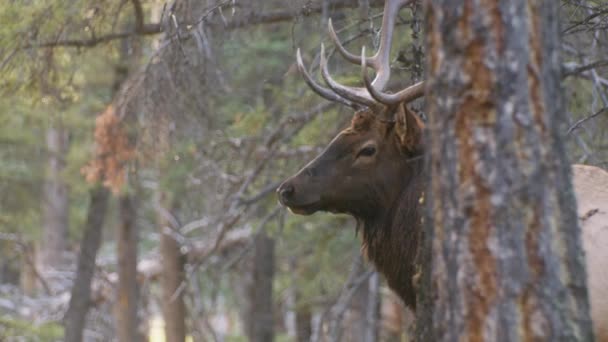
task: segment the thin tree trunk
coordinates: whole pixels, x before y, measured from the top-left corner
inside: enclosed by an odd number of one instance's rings
[[[72,289],[69,305],[64,319],[65,337],[65,342],[81,342],[83,339],[83,331],[85,326],[86,318],[90,305],[91,283],[95,272],[96,258],[102,239],[102,230],[106,214],[109,195],[108,190],[99,185],[89,191],[90,197],[90,201],[84,233],[80,246],[80,253],[76,273],[76,277]]]
[[[252,267],[253,277],[253,281],[249,290],[251,306],[251,311],[248,330],[249,340],[255,342],[261,342],[272,341],[274,338],[274,329],[272,291],[273,287],[274,271],[274,240],[262,231],[255,238],[254,254]]]
[[[379,274],[376,272],[371,275],[368,281],[368,296],[366,299],[366,303],[364,337],[364,342],[373,342],[377,341],[380,315],[379,308],[380,310],[380,299]]]
[[[122,194],[119,198],[119,221],[117,234],[118,260],[118,274],[117,299],[115,309],[115,315],[118,340],[121,342],[131,342],[138,341],[138,331],[137,308],[138,297],[137,270],[137,229],[135,220],[136,214],[135,200],[131,194]]]
[[[592,341],[585,268],[576,214],[576,206],[561,134],[565,120],[560,81],[557,2],[553,0],[469,1],[429,0],[426,9],[429,63],[429,85],[428,98],[431,185],[427,194],[430,211],[427,238],[432,240],[432,274],[425,275],[422,288],[432,289],[432,296],[427,296],[433,325],[423,340],[442,341]]]
[[[374,272],[357,288],[350,302],[347,314],[342,324],[343,334],[337,335],[336,339],[340,341],[345,340],[355,342],[375,342],[378,336],[380,300],[379,295],[379,278],[378,273]],[[362,262],[357,272],[360,274],[367,272]]]
[[[365,318],[365,313],[361,314],[363,305],[365,307],[368,289],[367,285],[369,280],[364,267],[363,256],[358,249],[353,260],[346,285],[340,294],[335,304],[331,307],[330,314],[330,320],[328,324],[328,340],[333,341],[351,340],[355,339],[360,340],[365,336],[361,329],[362,323]],[[320,330],[314,338],[315,341],[319,340],[322,333]]]
[[[312,334],[312,317],[311,308],[308,303],[299,303],[298,299],[299,299],[298,291],[296,288],[296,306],[295,317],[296,337],[296,341],[301,342],[309,342]]]
[[[67,247],[68,221],[68,212],[69,208],[68,197],[68,189],[62,174],[65,168],[66,164],[65,160],[68,149],[67,131],[59,124],[55,123],[53,127],[48,128],[46,137],[48,153],[47,176],[44,188],[43,201],[42,205],[43,213],[43,242],[39,255],[39,263],[41,267],[41,271],[45,273],[52,269],[61,267],[64,262],[63,255]]]
[[[186,316],[186,310],[184,299],[185,289],[182,287],[185,281],[185,274],[184,270],[185,262],[185,257],[180,250],[180,245],[175,239],[171,232],[179,227],[179,223],[168,215],[173,215],[168,211],[161,208],[159,218],[161,232],[160,237],[160,248],[162,259],[162,274],[161,279],[163,320],[164,318],[166,342],[183,342],[186,337],[186,328],[185,324]],[[166,195],[161,194],[160,204],[165,202]]]
[[[298,258],[295,256],[291,256],[289,260],[290,287],[286,291],[286,309],[284,320],[288,336],[298,342],[309,342],[312,334],[312,318],[311,307],[309,303],[302,299],[301,291],[299,287],[300,283],[298,277]]]
[[[23,249],[21,257],[21,266],[22,264],[20,275],[20,286],[23,292],[29,296],[33,296],[36,291],[38,278],[39,274],[37,273],[36,264],[36,251],[37,249],[35,244],[31,242],[27,242],[23,244]]]

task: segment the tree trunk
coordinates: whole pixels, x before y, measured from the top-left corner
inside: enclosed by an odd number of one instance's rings
[[[377,341],[378,337],[380,314],[380,284],[379,274],[376,272],[371,275],[368,281],[368,295],[366,299],[364,328],[363,330],[364,342],[373,342]]]
[[[299,297],[297,289],[296,291],[296,307],[295,316],[296,338],[296,342],[309,342],[312,335],[312,319],[311,306],[307,303],[299,303],[298,300]]]
[[[44,189],[42,208],[43,214],[43,242],[41,245],[39,264],[43,273],[47,273],[49,270],[60,267],[64,263],[63,254],[67,247],[68,221],[68,211],[69,207],[68,198],[68,189],[62,174],[66,165],[65,158],[68,151],[68,146],[67,131],[59,124],[55,123],[53,127],[48,128],[46,137],[47,143],[48,155],[47,174]]]
[[[355,342],[375,342],[378,338],[380,311],[379,275],[376,271],[358,287],[349,303],[346,303],[349,307],[341,328],[343,333],[333,336],[334,339],[341,341],[343,340]],[[362,275],[367,271],[361,262],[358,266],[357,274]]]
[[[108,190],[99,185],[90,190],[90,201],[85,229],[80,246],[80,253],[76,273],[76,277],[72,288],[69,306],[64,319],[65,337],[65,342],[81,342],[83,339],[83,332],[90,303],[91,283],[95,272],[96,258],[102,239],[102,230],[106,213],[109,195]]]
[[[185,261],[185,257],[180,250],[180,245],[175,239],[171,232],[179,227],[177,222],[172,222],[171,218],[166,216],[173,214],[165,210],[161,210],[159,216],[160,230],[160,249],[162,257],[162,273],[161,277],[162,297],[162,306],[166,340],[168,342],[181,342],[185,341],[186,335],[186,329],[185,325],[186,315],[186,309],[184,301],[184,297],[185,289],[181,288],[185,280],[185,274],[184,269]],[[160,203],[162,204],[167,196],[161,195]]]
[[[274,329],[272,291],[273,287],[274,269],[274,240],[263,231],[255,237],[254,253],[252,266],[253,280],[249,291],[251,306],[251,313],[248,322],[248,332],[249,340],[255,342],[261,342],[272,341],[274,338]]]
[[[37,258],[36,255],[39,250],[34,243],[30,242],[26,242],[23,246],[23,250],[21,256],[21,265],[22,265],[20,273],[20,286],[23,292],[29,296],[34,296],[36,291],[38,279],[39,274],[38,273],[36,263]]]
[[[565,120],[560,81],[557,2],[553,0],[469,1],[429,0],[426,9],[428,42],[429,80],[428,102],[431,182],[428,195],[429,219],[426,238],[432,239],[432,274],[424,276],[424,281],[431,280],[432,295],[427,297],[433,325],[423,340],[444,341],[520,341],[592,341],[585,268],[568,163],[562,141]]]
[[[122,194],[119,198],[119,221],[117,234],[118,260],[118,274],[117,299],[115,309],[115,314],[118,342],[131,342],[138,341],[137,303],[138,299],[137,277],[137,229],[135,220],[136,214],[136,210],[133,196],[129,194]]]
[[[347,308],[341,323],[338,319],[336,329],[340,330],[339,334],[334,334],[331,338],[335,341],[365,342],[366,335],[368,330],[367,313],[369,309],[368,306],[368,299],[370,295],[370,289],[369,284],[370,278],[364,280],[356,289],[350,301],[346,303]],[[356,265],[357,269],[357,274],[362,275],[366,272],[364,262],[362,261]]]
[[[300,284],[298,276],[298,258],[295,256],[291,256],[288,263],[289,267],[290,281],[290,285],[285,294],[285,300],[286,310],[284,314],[284,319],[286,330],[288,337],[298,342],[308,342],[311,340],[312,328],[312,316],[310,303],[302,298],[302,292],[299,286]]]

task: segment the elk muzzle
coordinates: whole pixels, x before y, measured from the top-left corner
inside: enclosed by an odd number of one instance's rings
[[[315,180],[313,174],[306,168],[284,181],[276,190],[278,197],[280,203],[288,208],[296,214],[309,215],[320,209],[319,206],[321,198],[319,186]]]

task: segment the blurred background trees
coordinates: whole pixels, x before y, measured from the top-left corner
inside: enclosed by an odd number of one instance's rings
[[[316,341],[325,338],[349,341],[398,340],[407,332],[403,325],[409,315],[360,256],[354,221],[346,217],[322,214],[306,217],[293,216],[278,205],[273,193],[279,182],[313,157],[350,119],[350,109],[326,102],[308,90],[295,68],[295,48],[301,46],[307,65],[317,66],[320,42],[327,42],[326,21],[331,17],[342,39],[353,52],[363,45],[376,46],[383,2],[375,0],[250,1],[228,0],[184,1],[112,1],[90,0],[23,3],[4,0],[0,12],[0,193],[0,339],[91,341],[153,339],[166,332],[167,341],[180,341],[187,337],[197,341],[281,340]],[[570,161],[608,167],[608,46],[607,42],[608,6],[602,1],[562,0],[562,50],[568,107]],[[420,6],[402,13],[392,54],[397,87],[422,78],[424,34],[420,30]],[[358,83],[359,70],[335,58],[331,67],[343,82]]]

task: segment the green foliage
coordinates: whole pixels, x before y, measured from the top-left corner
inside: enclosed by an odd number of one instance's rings
[[[0,73],[0,157],[4,161],[0,166],[0,192],[13,195],[0,197],[0,210],[3,218],[0,222],[0,231],[18,232],[29,238],[39,236],[40,222],[41,194],[46,177],[46,162],[48,157],[46,131],[51,126],[60,125],[68,131],[70,136],[69,150],[65,158],[66,168],[62,175],[70,190],[70,226],[78,236],[85,216],[88,193],[88,187],[79,171],[92,156],[93,144],[92,135],[95,115],[105,107],[109,101],[113,79],[112,65],[116,63],[117,56],[113,44],[97,49],[36,49],[23,47],[74,37],[89,37],[91,29],[96,28],[98,32],[109,29],[112,25],[99,14],[90,18],[88,1],[67,3],[59,1],[26,3],[11,1],[2,1],[0,37],[0,59],[3,63]],[[102,9],[109,12],[116,3]]]
[[[36,342],[38,341],[43,342],[59,341],[62,340],[63,334],[63,329],[61,325],[57,323],[49,323],[38,325],[34,324],[30,321],[16,319],[6,316],[0,316],[0,340],[3,340],[11,338],[15,340],[20,340]]]
[[[262,105],[260,105],[255,108],[247,108],[242,112],[236,112],[233,123],[226,129],[229,136],[235,137],[250,136],[255,135],[263,129],[268,119],[268,113],[267,108]]]

